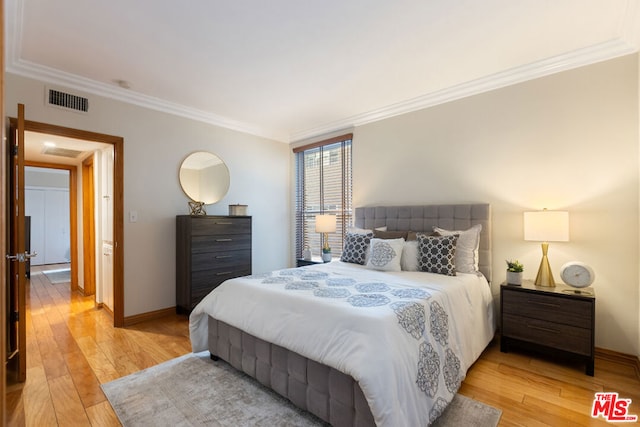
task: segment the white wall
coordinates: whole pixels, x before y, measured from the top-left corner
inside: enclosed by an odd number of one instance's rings
[[[505,259],[516,258],[525,264],[525,278],[535,278],[541,255],[540,244],[523,241],[522,211],[546,208],[568,210],[570,214],[570,243],[550,243],[549,257],[555,277],[559,282],[560,265],[571,260],[580,260],[592,265],[596,274],[596,346],[640,356],[639,319],[639,237],[638,57],[633,55],[535,80],[355,128],[353,141],[354,205],[490,202],[493,210],[493,294],[499,294],[499,283],[505,279]]]
[[[228,204],[247,204],[249,214],[253,216],[253,271],[257,273],[289,266],[290,217],[289,180],[289,147],[281,143],[89,94],[90,112],[85,115],[44,106],[44,83],[11,74],[6,74],[5,106],[7,115],[15,117],[17,113],[17,103],[24,103],[28,120],[36,121],[124,137],[124,206],[125,212],[124,243],[125,317],[175,306],[175,215],[188,213],[187,198],[181,190],[178,180],[179,165],[189,153],[200,150],[213,152],[225,161],[230,171],[231,181],[228,195],[217,204],[206,207],[208,214],[228,214]],[[138,211],[138,223],[128,223],[128,213],[132,210]]]

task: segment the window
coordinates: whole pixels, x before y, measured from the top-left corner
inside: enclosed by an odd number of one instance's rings
[[[343,238],[347,228],[352,224],[352,173],[351,160],[352,134],[349,134],[293,149],[296,157],[296,257],[301,258],[304,247],[308,246],[317,257],[320,253],[320,249],[323,245],[321,233],[315,233],[315,216],[321,214],[335,214],[337,219],[336,233],[328,234],[329,245],[332,249],[332,254],[335,258],[340,256],[343,248]]]

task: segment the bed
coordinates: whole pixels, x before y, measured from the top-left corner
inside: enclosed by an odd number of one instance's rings
[[[467,371],[494,336],[495,328],[491,291],[491,210],[488,204],[364,207],[355,209],[355,230],[348,234],[342,261],[277,271],[228,280],[208,295],[194,308],[190,318],[190,334],[194,353],[208,349],[213,357],[223,359],[321,419],[335,426],[366,426],[429,425],[442,413],[457,391]],[[411,247],[418,247],[419,266],[398,262],[398,251],[413,261]],[[436,264],[427,259],[431,249],[441,250],[446,244],[457,249],[454,253],[443,249]],[[395,236],[410,230],[418,232],[417,242],[411,245]],[[470,235],[476,235],[475,247],[468,249]],[[362,251],[362,236],[368,236],[367,251]],[[451,276],[451,263],[463,268]],[[439,273],[420,271],[426,268]],[[365,263],[358,262],[366,254]],[[433,236],[434,226],[439,232]]]

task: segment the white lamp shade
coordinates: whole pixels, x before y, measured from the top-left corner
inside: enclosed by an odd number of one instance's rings
[[[336,232],[336,215],[325,214],[323,215],[316,215],[315,220],[315,231],[319,233],[332,233]]]
[[[524,212],[524,240],[529,241],[539,241],[543,242],[556,241],[560,242],[565,241],[569,241],[569,215],[567,211],[550,211],[544,210],[540,211]]]

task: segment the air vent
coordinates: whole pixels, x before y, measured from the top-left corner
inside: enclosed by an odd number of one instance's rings
[[[83,152],[81,151],[73,150],[69,149],[54,147],[45,147],[42,152],[42,154],[71,158],[77,158]]]
[[[48,89],[46,102],[48,105],[85,113],[88,112],[88,98],[83,97],[53,89]]]

